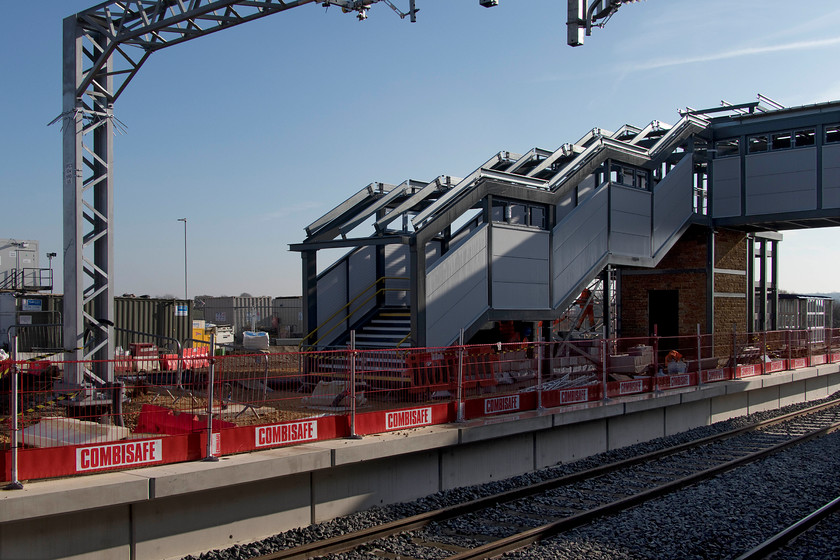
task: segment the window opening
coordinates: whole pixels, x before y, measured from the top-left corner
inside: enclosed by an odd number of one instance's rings
[[[815,129],[806,129],[804,130],[799,130],[795,132],[795,138],[794,142],[796,147],[809,146],[815,145]]]
[[[767,151],[768,147],[768,139],[766,135],[755,136],[749,137],[748,142],[748,152],[751,153],[762,152]]]
[[[509,213],[509,217],[508,222],[512,224],[521,225],[527,225],[527,210],[525,206],[520,204],[512,204],[508,207]]]
[[[540,207],[530,207],[530,225],[537,228],[542,229],[546,229],[546,213],[544,208]]]
[[[735,156],[739,155],[739,141],[738,137],[733,139],[721,140],[716,142],[715,147],[717,157]]]
[[[790,132],[784,132],[772,134],[771,139],[772,140],[771,147],[772,150],[786,149],[792,147],[792,136]]]
[[[840,125],[829,125],[825,127],[825,143],[833,143],[840,142]]]

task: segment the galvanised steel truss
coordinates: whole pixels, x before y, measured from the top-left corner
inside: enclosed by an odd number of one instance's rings
[[[104,3],[65,19],[63,25],[63,111],[59,118],[63,126],[64,258],[64,339],[67,360],[106,360],[113,356],[113,276],[114,250],[112,231],[113,221],[113,135],[120,126],[114,115],[114,104],[149,56],[158,50],[234,26],[316,1],[312,0],[117,0]],[[587,9],[585,0],[569,0],[569,44],[582,44],[583,35],[613,14],[625,0],[596,0]],[[383,1],[400,16],[415,20],[414,0],[409,0],[408,12],[402,12],[389,0],[319,0],[322,6],[334,5],[364,20],[371,5]],[[65,382],[78,384],[82,383],[82,373],[66,367]],[[103,361],[96,372],[101,379],[112,380],[112,372]],[[479,0],[480,5],[488,7],[498,4],[498,0]]]
[[[63,109],[61,117],[63,137],[64,247],[64,339],[67,360],[106,360],[113,356],[113,265],[114,261],[113,226],[113,135],[119,124],[114,115],[114,104],[149,56],[156,51],[227,28],[310,3],[315,0],[135,0],[106,2],[65,19],[63,25]],[[364,15],[369,7],[380,0],[329,0],[321,5],[337,5],[344,11]],[[83,373],[66,367],[65,382],[81,385]],[[110,380],[113,374],[103,362],[96,373],[101,379]],[[413,0],[407,13],[400,12],[387,0],[383,0],[401,15],[414,17]]]

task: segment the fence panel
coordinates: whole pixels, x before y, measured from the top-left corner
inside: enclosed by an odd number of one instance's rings
[[[73,475],[191,460],[320,440],[416,427],[462,419],[487,418],[543,408],[585,404],[594,401],[667,390],[683,390],[703,384],[840,361],[840,331],[828,329],[817,339],[808,331],[780,331],[760,333],[531,342],[427,348],[353,350],[346,348],[308,352],[237,352],[212,357],[208,346],[181,349],[158,336],[134,342],[109,364],[113,382],[95,378],[93,364],[30,355],[28,360],[0,360],[0,462],[6,479],[31,479]],[[86,381],[83,387],[66,387],[59,381],[70,373]],[[12,394],[12,380],[17,379],[17,393]],[[19,413],[11,418],[15,404]]]

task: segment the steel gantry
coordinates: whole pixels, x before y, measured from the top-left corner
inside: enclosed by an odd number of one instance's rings
[[[112,0],[66,18],[63,24],[63,96],[61,120],[63,137],[64,259],[64,344],[67,361],[96,360],[95,374],[102,380],[113,380],[106,361],[114,356],[113,333],[114,248],[113,237],[113,135],[120,125],[114,114],[114,104],[148,58],[156,51],[227,28],[307,4],[333,5],[364,20],[370,7],[382,1],[403,18],[416,19],[415,0],[408,0],[407,11],[403,12],[390,0],[190,0]],[[583,44],[583,35],[613,14],[625,0],[597,0],[586,6],[587,0],[568,0],[569,44]],[[84,384],[84,372],[65,367],[65,382],[74,385]],[[498,0],[479,0],[479,4],[486,7],[498,5]]]

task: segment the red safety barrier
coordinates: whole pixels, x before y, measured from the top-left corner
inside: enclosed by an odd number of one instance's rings
[[[584,386],[562,389],[552,390],[543,392],[542,397],[543,406],[548,408],[582,403],[600,400],[602,396],[601,384],[592,384]]]
[[[648,377],[607,383],[606,396],[610,398],[640,393],[649,392],[652,390],[652,379]]]
[[[653,379],[655,390],[662,390],[696,386],[698,382],[698,372],[690,372],[692,373],[675,374],[669,375],[657,376]]]
[[[98,387],[94,404],[67,406],[59,400],[75,398],[74,392],[55,394],[52,385],[61,369],[96,370],[94,363],[20,362],[19,421],[27,447],[20,449],[19,478],[30,479],[72,475],[200,459],[207,454],[207,413],[212,413],[212,454],[240,453],[307,442],[420,427],[454,421],[460,409],[465,419],[485,418],[488,423],[542,408],[582,405],[603,399],[688,387],[840,361],[840,353],[832,350],[830,335],[816,342],[806,333],[783,333],[612,340],[593,340],[435,348],[242,354],[215,357],[211,365],[208,347],[185,349],[179,376],[177,354],[158,355],[158,347],[150,344],[132,344],[133,358],[118,354],[113,367],[120,385]],[[11,376],[0,374],[0,414],[10,414]],[[7,443],[0,446],[0,470],[8,481],[11,470]],[[49,424],[56,419],[73,424],[67,433],[53,439]],[[119,417],[115,404],[123,384],[127,395]],[[9,441],[9,418],[4,418],[0,431]],[[351,426],[350,406],[356,407],[355,424]],[[13,365],[8,359],[0,365],[0,371]],[[349,383],[354,370],[357,384]],[[459,362],[463,381],[459,387]]]
[[[703,383],[709,383],[734,379],[733,378],[733,373],[731,368],[716,368],[716,369],[701,371],[701,378]]]
[[[452,381],[450,375],[453,370],[451,357],[448,352],[437,358],[430,352],[415,352],[406,356],[406,367],[411,379],[412,384],[409,390],[412,394],[418,394],[431,395],[436,392],[447,390],[451,387]],[[454,365],[457,367],[457,357]]]
[[[479,388],[492,387],[496,385],[496,368],[499,361],[499,355],[493,347],[483,346],[475,348],[468,348],[463,357],[463,388],[467,390]],[[457,384],[457,376],[453,381]]]

